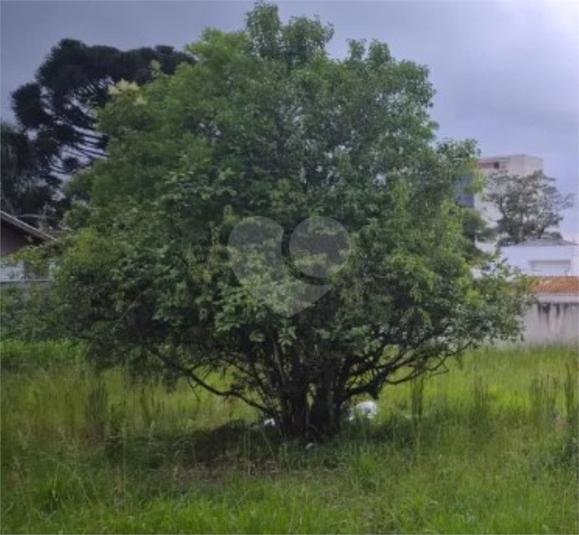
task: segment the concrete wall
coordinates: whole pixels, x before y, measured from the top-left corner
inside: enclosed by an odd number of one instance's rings
[[[524,317],[525,332],[523,345],[572,344],[579,344],[579,296],[570,296],[560,295],[554,296],[542,295],[539,302],[531,306]]]

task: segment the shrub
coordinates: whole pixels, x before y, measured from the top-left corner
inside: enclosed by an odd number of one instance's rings
[[[31,284],[26,286],[12,285],[1,288],[1,301],[0,314],[2,329],[2,339],[18,339],[24,341],[41,341],[58,339],[62,337],[63,330],[53,313],[56,307],[53,289],[49,284]]]

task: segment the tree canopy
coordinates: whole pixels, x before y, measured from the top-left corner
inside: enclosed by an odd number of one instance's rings
[[[0,186],[1,202],[1,209],[14,215],[26,217],[32,215],[42,219],[48,224],[57,216],[56,211],[58,204],[58,181],[48,176],[41,177],[40,168],[42,164],[36,145],[23,131],[8,123],[2,122],[0,126],[1,172],[2,181]],[[35,226],[39,221],[29,220]]]
[[[248,14],[244,31],[228,33],[209,28],[189,49],[198,63],[193,67],[183,63],[171,77],[157,70],[147,85],[117,83],[113,100],[98,114],[101,132],[109,138],[109,156],[78,174],[73,181],[91,189],[91,204],[67,242],[56,273],[64,325],[93,342],[93,354],[101,365],[127,363],[137,371],[163,374],[168,381],[182,377],[217,394],[237,397],[275,419],[284,434],[318,438],[337,432],[347,403],[360,396],[378,397],[384,387],[444,369],[445,360],[486,341],[517,336],[526,294],[523,285],[511,278],[504,265],[477,265],[484,276],[474,275],[469,242],[462,235],[462,213],[454,201],[455,183],[477,165],[474,142],[435,141],[435,125],[428,114],[434,92],[424,66],[394,59],[385,43],[352,41],[345,59],[332,59],[325,50],[333,30],[316,19],[296,18],[283,25],[276,6],[259,4]],[[347,236],[332,224],[312,225],[316,217],[340,224]],[[247,277],[239,275],[235,261],[244,259]],[[320,270],[338,258],[341,269]],[[313,250],[307,249],[310,232],[317,232]],[[330,288],[323,295],[314,288],[321,283]],[[312,287],[319,298],[309,306]],[[255,230],[253,222],[271,221]]]
[[[96,129],[96,110],[110,100],[109,88],[122,80],[144,84],[152,78],[152,61],[162,73],[173,74],[180,62],[193,63],[194,59],[189,53],[176,51],[170,46],[160,46],[123,51],[110,46],[96,45],[91,46],[74,39],[62,39],[51,51],[37,70],[34,81],[20,86],[12,95],[12,107],[15,114],[19,139],[19,146],[28,146],[29,168],[33,167],[38,189],[50,185],[53,194],[61,190],[61,180],[106,155],[107,137]],[[12,193],[17,190],[16,183],[22,183],[29,179],[19,178],[13,173],[8,177]],[[54,213],[55,203],[46,198],[45,203]],[[86,198],[86,193],[76,188],[74,195]],[[22,199],[13,201],[17,203],[26,202]]]
[[[499,239],[499,243],[503,245],[510,245],[520,243],[528,240],[549,237],[560,237],[556,230],[563,218],[562,211],[569,208],[573,205],[573,194],[562,195],[554,185],[555,179],[547,176],[541,172],[536,172],[526,176],[512,175],[503,172],[491,174],[488,179],[488,199],[498,210],[501,215],[493,232]]]

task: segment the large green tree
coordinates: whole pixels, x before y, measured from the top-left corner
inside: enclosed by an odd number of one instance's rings
[[[245,31],[229,33],[209,29],[189,49],[198,61],[194,68],[183,64],[171,78],[158,71],[149,85],[117,84],[115,97],[99,116],[102,132],[110,138],[109,156],[74,178],[92,189],[88,214],[67,242],[57,275],[63,325],[94,343],[92,353],[101,365],[125,362],[142,372],[155,371],[171,379],[182,377],[219,395],[238,397],[275,419],[286,435],[316,437],[336,433],[348,403],[360,396],[378,397],[384,387],[444,369],[445,360],[483,342],[517,335],[525,290],[499,266],[478,266],[486,276],[474,275],[460,210],[453,201],[456,182],[476,166],[474,143],[435,142],[435,127],[428,114],[433,92],[424,67],[392,57],[386,44],[351,41],[348,55],[342,61],[330,58],[325,48],[333,32],[319,21],[299,17],[283,25],[275,6],[259,4],[248,15]]]

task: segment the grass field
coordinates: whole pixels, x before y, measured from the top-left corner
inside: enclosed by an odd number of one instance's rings
[[[481,351],[467,355],[462,365],[452,364],[450,373],[383,391],[378,421],[351,425],[335,441],[307,449],[300,443],[281,443],[274,430],[251,426],[257,414],[242,405],[201,393],[197,397],[185,383],[169,394],[161,385],[136,384],[117,370],[98,377],[82,364],[62,363],[2,371],[2,533],[193,533],[578,533],[577,386],[577,348],[566,349]]]

